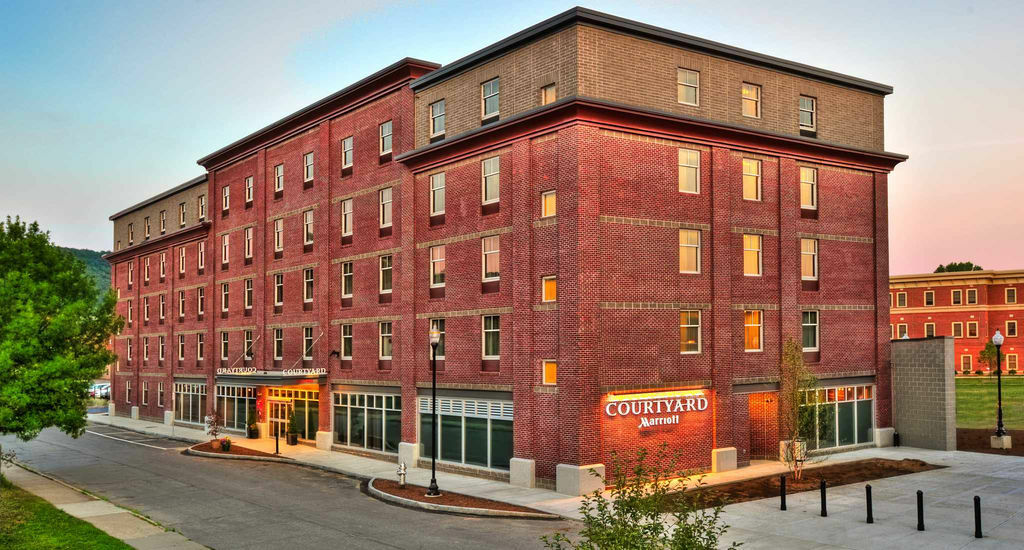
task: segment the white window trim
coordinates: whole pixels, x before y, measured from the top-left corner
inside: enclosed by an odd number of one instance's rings
[[[303,241],[306,246],[314,243],[314,237],[313,233],[315,229],[314,220],[314,210],[307,210],[303,212]]]
[[[743,158],[741,161],[741,165],[742,179],[749,175],[750,176],[756,176],[756,198],[747,198],[746,196],[742,196],[742,200],[753,202],[763,202],[762,183],[762,177],[763,167],[761,159]],[[743,168],[745,161],[755,163],[757,170],[757,174],[748,174]],[[741,190],[741,196],[745,191],[745,184]]]
[[[446,134],[445,130],[437,131],[435,122],[438,117],[446,117],[446,109],[445,99],[441,99],[434,102],[429,105],[430,129],[430,136],[431,138]],[[439,115],[434,115],[434,106],[440,104],[445,107]]]
[[[763,277],[763,236],[756,234],[743,234],[744,237],[750,236],[753,237],[757,237],[758,241],[758,249],[749,249],[744,246],[743,250],[744,254],[744,264],[743,268],[745,277]],[[757,250],[757,257],[758,269],[756,274],[750,274],[746,273],[745,258],[745,252]]]
[[[494,77],[482,83],[480,87],[481,93],[481,119],[484,120],[496,116],[500,116],[500,77]],[[498,103],[497,110],[491,113],[486,113],[486,101],[488,97],[498,96]],[[498,90],[492,94],[488,95],[485,95],[485,86],[490,83],[496,81],[498,82]]]
[[[924,307],[935,307],[935,296],[934,291],[924,291],[923,296],[923,303]],[[930,294],[931,298],[931,304],[928,303],[928,298]]]
[[[205,338],[203,333],[199,333],[196,340],[197,342],[197,350],[196,355],[197,361],[202,361],[205,357]]]
[[[275,192],[283,192],[284,188],[284,165],[285,164],[281,163],[274,166],[274,188]]]
[[[435,322],[439,321],[444,322],[446,318],[431,318],[429,321],[428,326],[430,330],[434,330]],[[440,330],[441,323],[437,323],[442,339],[445,339],[446,335],[446,325],[444,330]],[[436,356],[436,360],[445,360],[446,356],[445,354],[440,354]],[[429,331],[427,336],[429,337]],[[428,342],[429,345],[429,338]],[[446,348],[445,351],[446,354]]]
[[[803,310],[801,313],[801,320],[805,312],[813,312],[815,315],[815,322],[813,326],[815,327],[815,341],[817,345],[810,347],[802,347],[802,351],[807,352],[816,352],[820,351],[820,313],[816,310]],[[801,329],[807,325],[802,322]],[[763,323],[763,317],[762,319],[762,325]]]
[[[500,236],[496,235],[481,238],[481,274],[483,282],[500,281]],[[497,277],[486,277],[486,259],[488,253],[492,254],[495,253],[499,254],[499,268]],[[496,238],[498,242],[498,248],[494,251],[488,252],[484,249],[484,245],[486,239],[492,237]]]
[[[818,169],[813,167],[801,166],[798,169],[798,175],[800,179],[801,188],[805,183],[811,185],[811,204],[804,204],[802,196],[802,188],[800,192],[801,209],[810,210],[818,210]],[[803,179],[803,174],[804,170],[809,170],[812,175],[813,173],[813,181]]]
[[[303,297],[304,303],[313,303],[313,295],[315,288],[314,268],[307,268],[303,270]],[[309,293],[307,296],[307,289]]]
[[[178,347],[178,360],[183,361],[185,357],[185,334],[179,334]]]
[[[229,337],[229,333],[225,331],[221,331],[221,360],[226,361],[229,356],[229,348],[230,342]]]
[[[1004,290],[1004,304],[1016,304],[1018,301],[1018,295],[1016,287],[1005,287]],[[1009,301],[1009,294],[1012,289],[1014,296],[1013,302]]]
[[[763,352],[764,348],[764,310],[744,310],[744,330],[743,334],[744,344],[744,353],[756,353]],[[760,313],[758,314],[759,322],[758,326],[759,334],[758,341],[759,347],[757,348],[746,349],[746,343],[745,334],[747,326],[754,326],[746,324],[746,312],[756,311]]]
[[[440,288],[446,286],[446,272],[445,275],[445,281],[438,283],[434,283],[435,267],[435,263],[442,263],[446,261],[446,250],[445,245],[437,245],[428,248],[429,260],[429,270],[428,268],[429,284],[430,288]],[[435,260],[433,252],[436,248],[441,248],[445,254],[439,259]]]
[[[379,210],[378,213],[378,220],[380,228],[392,227],[393,223],[393,187],[389,187],[381,190],[378,193]],[[385,205],[387,205],[389,209],[389,221],[385,222],[384,219]],[[389,191],[389,197],[387,201],[384,200],[384,191]]]
[[[1005,327],[1004,329],[1006,337],[1016,337],[1020,334],[1018,333],[1019,328],[1017,320],[1007,320],[1005,323]],[[1011,336],[1009,328],[1011,325],[1011,323],[1014,328],[1013,334]]]
[[[222,211],[229,211],[230,207],[230,185],[226,185],[222,187]]]
[[[313,334],[313,327],[303,327],[303,360],[312,360],[313,356],[312,355],[313,349],[312,349],[315,344],[315,340]],[[307,347],[307,340],[309,344]]]
[[[353,280],[352,286],[354,287],[354,263],[350,261],[351,262],[343,262],[341,266],[342,283],[341,288],[343,298],[351,298],[353,294],[354,288],[350,288],[348,293],[346,293],[345,288],[344,278],[346,274],[345,271],[345,265],[349,266],[351,269],[352,280]]]
[[[342,227],[342,236],[349,236],[353,234],[354,225],[353,198],[349,198],[341,201],[341,209],[342,217],[341,221]],[[348,228],[346,231],[346,218],[348,221]],[[346,206],[348,209],[346,212]]]
[[[906,308],[908,303],[907,298],[907,292],[896,292],[896,308]],[[902,306],[901,303],[901,296],[902,298]]]
[[[303,156],[304,182],[310,182],[314,180],[314,154],[312,151],[304,154]]]
[[[247,176],[244,181],[244,186],[245,202],[252,202],[254,198],[254,180],[253,176]]]
[[[500,198],[501,194],[500,189],[500,156],[496,156],[481,160],[481,204],[485,205],[500,202]],[[486,182],[488,176],[497,176],[497,188],[496,197],[488,200],[486,197]],[[495,165],[497,167],[494,172],[488,173],[486,171],[487,163],[493,160],[496,160]]]
[[[555,217],[557,216],[557,194],[556,190],[550,190],[541,193],[541,218],[543,219]],[[550,195],[555,196],[556,204],[554,213],[545,213],[546,197]]]
[[[800,129],[804,129],[812,131],[816,131],[817,113],[816,109],[817,105],[817,99],[814,97],[801,94],[798,98],[798,124]],[[807,126],[800,122],[799,117],[800,112],[811,112],[811,125]],[[812,108],[808,111],[804,109],[800,106],[800,99],[802,98],[811,100],[811,104]]]
[[[978,294],[978,290],[973,288],[969,288],[966,292],[965,299],[965,305],[977,305],[979,296]],[[972,293],[974,297],[973,302],[971,299]]]
[[[1012,354],[1006,354],[1006,360],[1007,358],[1006,364],[1007,370],[1018,370],[1019,368],[1018,354],[1014,353]],[[1013,365],[1011,365],[1011,356],[1013,359]]]
[[[391,352],[393,353],[394,342],[393,333],[394,328],[392,322],[388,321],[383,321],[378,323],[378,358],[381,360],[392,360],[393,355],[384,356],[383,351],[384,336],[389,336],[391,339]],[[385,335],[383,329],[384,324],[389,324],[389,332]]]
[[[748,82],[741,82],[741,116],[748,118],[760,119],[762,116],[762,101],[763,91],[762,86]],[[743,112],[742,103],[749,100],[750,101],[755,101],[756,109],[756,115],[748,115]],[[757,92],[756,99],[748,99],[743,96],[743,86],[752,86]]]
[[[961,371],[965,371],[969,372],[974,369],[973,360],[973,356],[969,354],[961,354],[960,359],[961,367]],[[964,366],[964,359],[967,359],[970,365],[965,369]]]
[[[250,260],[253,256],[253,248],[254,232],[254,228],[251,227],[244,230],[244,257]]]
[[[696,256],[696,270],[692,271],[688,271],[680,269],[679,274],[700,274],[702,266],[702,237],[703,239],[702,231],[695,229],[680,229],[680,234],[684,231],[696,231],[698,238],[698,243],[695,245],[683,244],[679,243],[679,248],[680,264],[682,258],[683,248],[696,248],[697,253]]]
[[[205,288],[200,286],[197,290],[197,314],[202,316],[205,312]]]
[[[274,360],[283,360],[283,329],[275,328],[273,335],[273,346]],[[280,342],[280,345],[277,343]]]
[[[541,384],[548,386],[557,386],[557,381],[558,361],[554,359],[541,359]],[[548,363],[553,363],[555,366],[555,382],[550,382],[546,381],[546,367]]]
[[[935,332],[935,323],[933,322],[927,322],[929,323],[924,323],[924,336],[929,338],[928,333],[928,327],[931,327],[933,337],[936,333]]]
[[[809,240],[814,243],[813,262],[813,276],[804,276],[802,272],[802,261],[801,264],[801,280],[816,281],[819,279],[819,243],[818,239],[809,239],[801,238],[801,260],[804,255],[809,255],[803,251],[803,240]]]
[[[345,352],[345,343],[346,337],[352,342],[350,348],[354,349],[354,331],[353,324],[349,323],[350,324],[342,324],[341,334],[342,336],[342,344],[340,353],[343,360],[352,360],[352,354],[346,355]],[[348,336],[345,335],[345,330],[346,326],[349,329],[350,333]]]
[[[500,326],[500,315],[483,315],[481,318],[481,357],[485,360],[500,360],[500,335],[501,331]],[[499,355],[486,355],[486,337],[488,332],[497,332],[499,341]],[[490,330],[486,330],[486,317],[498,317],[499,321],[499,329],[496,331]]]
[[[679,147],[677,153],[677,179],[683,168],[694,168],[696,171],[697,177],[695,178],[696,186],[695,190],[691,191],[682,189],[678,189],[680,193],[699,195],[701,192],[701,176],[700,178],[702,156],[701,151],[696,149],[692,149],[684,147]],[[684,152],[689,153],[691,152],[696,153],[696,164],[694,165],[684,163],[682,157],[684,156]]]
[[[965,338],[978,338],[980,333],[979,332],[979,325],[978,321],[967,321],[965,328]],[[972,325],[974,329],[972,337],[971,333],[971,329]]]
[[[244,309],[252,309],[253,305],[254,289],[254,281],[252,278],[244,279],[243,293]]]
[[[905,335],[909,336],[909,329],[907,323],[901,323],[896,325],[896,338],[903,338],[900,334],[902,328]]]
[[[951,289],[950,300],[950,305],[964,305],[964,298],[962,289]],[[958,304],[954,297],[959,293],[960,299]]]
[[[283,218],[279,218],[274,221],[274,248],[275,252],[283,251],[284,235]]]
[[[383,255],[378,257],[378,285],[379,293],[384,294],[388,294],[392,293],[394,280],[393,277],[394,274],[393,269],[393,255]],[[391,262],[387,270],[391,272],[391,288],[387,289],[383,289],[383,276],[385,269],[382,264],[385,257],[391,258]]]
[[[541,303],[552,303],[557,302],[557,276],[555,275],[541,277]],[[552,299],[548,299],[546,296],[546,283],[550,280],[555,281],[556,287],[556,297]]]
[[[230,234],[226,234],[222,236],[222,255],[221,259],[223,264],[228,264],[230,255]]]
[[[229,312],[230,283],[224,281],[221,285],[221,293],[222,297],[221,302],[221,312]]]
[[[951,322],[951,334],[954,339],[964,338],[966,333],[962,322]],[[960,330],[959,331],[961,335],[957,336],[957,328],[959,326]]]
[[[384,155],[393,152],[393,120],[389,120],[379,124],[379,154]],[[384,150],[384,137],[391,137],[391,144],[388,149]],[[385,134],[384,131],[384,126],[390,124],[389,133]]]
[[[681,67],[677,67],[677,103],[690,106],[700,106],[700,71],[685,68]],[[695,95],[696,99],[696,103],[690,103],[685,101],[679,100],[678,87],[680,86],[694,88],[696,92]],[[692,73],[696,75],[697,79],[697,83],[694,86],[680,81],[680,75],[683,73]]]
[[[185,263],[186,259],[186,250],[184,246],[179,248],[179,268],[178,273],[184,273],[186,269]]]
[[[342,139],[341,145],[342,149],[342,168],[349,168],[353,166],[354,160],[354,139],[352,135]],[[346,152],[351,152],[351,159],[347,163],[345,162]]]
[[[446,172],[440,172],[429,176],[429,189],[430,215],[438,215],[445,214],[445,204],[441,203],[441,207],[438,211],[435,199],[435,191],[441,190],[446,191]],[[440,186],[435,187],[435,179],[440,180]]]
[[[283,273],[278,273],[274,275],[274,286],[273,290],[274,294],[274,306],[283,306],[284,293],[283,284],[284,282]],[[280,286],[281,291],[279,294],[277,290]]]
[[[698,355],[702,353],[702,312],[699,310],[681,310],[679,314],[692,312],[696,312],[698,317],[697,330],[697,351],[684,351],[680,350],[680,355]],[[680,321],[680,327],[684,326],[689,327],[693,325],[684,325]]]

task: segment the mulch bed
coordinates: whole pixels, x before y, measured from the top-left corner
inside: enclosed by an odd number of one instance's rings
[[[957,450],[1014,456],[1024,456],[1024,430],[1007,430],[1007,434],[1011,436],[1011,441],[1014,446],[1010,449],[991,449],[990,437],[994,435],[995,428],[988,428],[976,429],[956,428]]]
[[[211,442],[206,442],[190,447],[194,450],[211,453],[241,456],[275,457],[276,455],[246,448],[233,443],[232,444],[228,453],[221,450],[214,450]]]
[[[800,480],[793,479],[792,474],[787,474],[787,494],[815,490],[819,490],[820,479],[825,479],[827,486],[831,487],[938,469],[944,467],[926,463],[915,459],[892,460],[886,459],[867,459],[856,461],[806,468]],[[771,475],[697,489],[702,493],[701,498],[707,498],[706,505],[713,506],[743,502],[779,496],[779,475]]]
[[[396,481],[377,478],[373,480],[373,487],[387,494],[425,503],[472,508],[480,508],[501,511],[539,513],[538,510],[496,501],[449,492],[442,489],[440,497],[425,497],[427,488],[421,486],[408,484],[402,489]]]

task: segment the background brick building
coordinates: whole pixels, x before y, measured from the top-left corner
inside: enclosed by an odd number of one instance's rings
[[[176,386],[174,417],[187,423],[213,407],[213,394],[236,415],[254,405],[266,434],[285,411],[303,415],[303,437],[324,447],[410,461],[430,455],[429,330],[434,325],[444,330],[443,359],[438,366],[441,467],[552,484],[621,453],[666,442],[685,453],[686,467],[708,467],[714,449],[735,449],[738,464],[776,454],[780,349],[786,339],[804,340],[805,358],[822,380],[821,409],[840,418],[838,433],[821,434],[820,446],[874,444],[874,429],[890,426],[887,318],[887,173],[906,157],[882,151],[882,106],[888,87],[576,7],[444,67],[408,58],[199,160],[208,175],[114,216],[115,241],[131,242],[109,255],[124,314],[150,296],[186,294],[184,317],[175,309],[166,326],[133,324],[116,340],[115,407],[123,413],[138,405],[141,416],[160,416],[160,407],[138,404],[136,390],[148,380]],[[138,361],[141,340],[162,330],[174,341],[185,335],[185,359],[159,365]],[[173,212],[184,202],[187,222],[168,236],[139,240],[138,225],[166,204]],[[174,258],[174,276],[157,287],[127,286],[127,276],[163,253]],[[177,274],[180,250],[185,249],[185,274]],[[199,289],[205,289],[205,314],[198,312]],[[206,348],[203,361],[195,348],[202,334]],[[205,269],[198,269],[200,243],[205,249]]]

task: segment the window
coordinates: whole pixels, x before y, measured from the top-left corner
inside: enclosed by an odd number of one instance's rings
[[[158,308],[159,316],[160,320],[165,319],[165,295],[159,295]]]
[[[126,391],[126,402],[131,403],[131,380],[126,380],[126,385],[125,383]]]
[[[253,248],[254,228],[250,227],[244,230],[244,258],[252,258],[253,254]]]
[[[677,101],[683,104],[695,106],[699,105],[699,72],[681,68],[677,68]]]
[[[274,360],[282,360],[283,356],[283,329],[279,328],[275,328],[273,337],[274,339]]]
[[[166,252],[161,252],[160,256],[159,273],[162,280],[166,275]]]
[[[200,332],[197,336],[197,360],[200,361],[204,360],[205,350],[204,351],[205,344],[204,339],[204,334]]]
[[[680,311],[680,353],[687,354],[697,354],[701,352],[701,311]]]
[[[274,166],[274,188],[275,192],[283,192],[284,188],[284,164],[278,164]]]
[[[185,311],[185,291],[181,290],[178,294],[179,299],[178,302],[178,309],[179,317],[184,317]]]
[[[313,268],[306,268],[304,271],[304,302],[309,303],[313,301],[314,279],[314,272]]]
[[[229,332],[221,332],[221,360],[224,361],[228,360],[229,352]]]
[[[934,291],[924,291],[924,305],[929,307],[935,305],[934,300]]]
[[[144,281],[148,282],[150,279],[150,258],[146,257],[144,260]]]
[[[128,263],[127,270],[127,281],[129,286],[133,285],[133,281],[134,275],[133,277],[134,268],[133,270],[134,265],[133,261]]]
[[[744,349],[748,352],[762,351],[763,319],[763,311],[759,310],[749,310],[744,312]]]
[[[963,322],[952,322],[952,334],[954,338],[963,338]]]
[[[801,274],[802,280],[818,280],[818,240],[801,238]]]
[[[380,257],[379,282],[379,289],[381,293],[392,293],[392,255],[385,255]]]
[[[353,325],[349,324],[344,324],[342,327],[342,359],[350,360],[352,359],[353,345]]]
[[[254,281],[250,278],[244,280],[244,305],[245,309],[251,309],[253,305],[253,291],[254,293],[253,285]]]
[[[308,210],[303,213],[304,243],[305,244],[312,244],[314,240],[314,225],[313,210]]]
[[[241,430],[246,430],[250,421],[257,422],[258,418],[250,417],[250,413],[255,414],[257,399],[259,388],[243,386],[226,385],[218,383],[216,387],[216,409],[222,414],[223,426],[228,429]]]
[[[442,135],[445,133],[445,100],[443,99],[430,104],[430,136],[432,137]]]
[[[754,84],[742,83],[742,115],[746,117],[761,118],[761,87]]]
[[[353,135],[342,139],[342,168],[350,168],[353,164]]]
[[[555,216],[557,212],[556,203],[556,191],[548,191],[541,194],[541,217],[545,218]]]
[[[445,357],[445,319],[430,319],[430,331],[437,330],[439,333],[439,338],[436,350],[436,358],[442,361]]]
[[[743,177],[742,175],[743,191],[743,200],[762,201],[761,188],[761,161],[754,159],[743,159],[742,163]]]
[[[500,157],[493,157],[488,159],[483,160],[481,164],[482,168],[482,203],[486,204],[499,201]]]
[[[1018,354],[1006,354],[1007,364],[1007,371],[1017,371],[1018,365]]]
[[[1017,327],[1017,320],[1008,320],[1005,325],[1006,327],[1005,332],[1007,337],[1014,337],[1018,336]]]
[[[346,393],[334,393],[334,443],[341,445],[391,453],[397,453],[402,431],[402,415],[401,396],[396,394]],[[311,426],[311,434],[316,428],[315,424]]]
[[[165,357],[165,336],[161,335],[158,338],[158,360],[163,361]]]
[[[353,234],[353,203],[351,198],[341,201],[342,225],[342,236],[348,236]]]
[[[907,292],[898,292],[896,296],[896,307],[902,308],[907,306]]]
[[[304,155],[303,159],[304,163],[304,182],[309,182],[313,181],[314,177],[314,152],[309,152]]]
[[[143,342],[143,360],[148,362],[149,358],[149,336],[144,336],[142,340]]]
[[[679,192],[697,194],[700,192],[699,168],[700,152],[695,150],[679,148],[678,153],[678,182]]]
[[[222,264],[226,264],[229,263],[229,234],[224,234],[226,235],[222,235]]]
[[[814,131],[816,127],[816,99],[808,96],[799,96],[799,125],[800,129]]]
[[[185,263],[186,251],[185,247],[179,247],[179,267],[178,271],[183,274],[185,271]]]
[[[701,236],[699,230],[681,229],[679,232],[679,269],[680,273],[700,273],[700,264]]]
[[[150,219],[147,215],[144,219],[144,238],[147,239],[149,238],[151,234],[150,227]]]
[[[802,311],[802,333],[803,351],[808,352],[819,351],[819,320],[818,311]]]
[[[205,310],[205,288],[201,287],[197,289],[197,312],[199,315],[203,315]]]
[[[951,290],[951,305],[962,305],[962,290],[958,289],[954,289],[956,290]],[[906,307],[905,306],[900,307]]]
[[[483,324],[483,359],[495,360],[500,358],[500,316],[496,315],[483,316],[482,322]]]
[[[205,242],[201,241],[198,244],[197,265],[199,269],[204,269],[205,265]]]
[[[253,176],[245,177],[245,200],[248,204],[253,201],[254,197]]]
[[[925,329],[925,338],[931,338],[935,337],[935,323],[925,323],[924,327]]]
[[[392,322],[379,322],[379,359],[386,360],[390,360],[392,357]]]
[[[279,218],[279,219],[274,220],[274,249],[279,252],[283,250],[283,219]]]
[[[890,324],[891,339],[895,339],[895,326],[892,324]]]
[[[132,323],[133,319],[133,311],[132,302],[129,300],[127,303],[127,321],[129,325]]]
[[[978,296],[977,289],[967,289],[967,304],[974,305],[978,303]]]
[[[283,273],[278,273],[274,275],[274,304],[278,306],[283,305],[283,291],[284,293],[283,284]]]
[[[553,83],[541,87],[540,92],[540,102],[542,106],[550,104],[557,100],[557,85]]]
[[[148,405],[149,397],[149,388],[148,381],[142,381],[142,398],[141,405]]]
[[[129,223],[128,226],[128,243],[130,247],[133,244],[134,240],[134,234],[133,223]]]
[[[186,203],[182,202],[183,203],[179,203],[179,225],[184,226],[186,222]]]
[[[445,213],[445,194],[446,174],[442,172],[430,176],[430,215],[437,215]]]
[[[762,272],[762,235],[753,235],[743,234],[743,264],[745,276],[761,276]]]
[[[230,283],[225,282],[221,284],[222,288],[222,306],[221,308],[222,312],[227,312],[229,309],[229,291]]]
[[[430,247],[430,287],[441,287],[445,285],[445,245]]]
[[[379,220],[380,227],[390,227],[392,224],[392,188],[389,187],[381,190],[379,193],[379,203],[380,207]]]
[[[313,351],[314,340],[313,335],[313,327],[303,327],[303,360],[311,360]]]
[[[970,371],[973,367],[972,363],[972,359],[973,359],[971,355],[961,355],[961,367],[963,371]]]
[[[351,298],[353,293],[353,264],[351,261],[342,263],[342,296],[346,298]]]
[[[225,211],[229,210],[230,206],[230,186],[226,185],[222,188],[222,210]]]
[[[872,441],[875,414],[873,396],[874,386],[820,387],[806,392],[799,399],[799,416],[802,422],[806,420],[809,425],[808,450],[867,443]]]
[[[817,169],[806,167],[800,167],[800,181],[801,203],[801,208],[806,209],[817,209]]]
[[[1009,287],[1005,289],[1005,304],[1017,304],[1017,295],[1015,287]]]
[[[967,338],[978,338],[978,322],[973,321],[971,322],[967,322]]]
[[[205,220],[207,211],[206,206],[206,199],[205,195],[200,195],[198,198],[198,204],[199,220]]]
[[[148,321],[149,319],[149,298],[148,296],[143,298],[143,307],[144,321]]]
[[[174,403],[175,421],[196,424],[202,424],[206,415],[207,399],[205,384],[187,383],[174,383]]]
[[[127,361],[131,361],[132,359],[132,341],[130,338],[126,340],[126,357]]]
[[[185,355],[185,334],[179,334],[178,339],[178,360],[183,362]]]
[[[500,279],[500,261],[499,240],[499,236],[491,236],[482,238],[483,277],[483,281],[491,281]]]
[[[383,155],[392,152],[392,121],[389,120],[383,123],[379,127],[379,146],[380,154]]]
[[[157,407],[164,407],[164,394],[165,396],[164,387],[164,382],[158,382],[158,396]]]
[[[441,397],[437,406],[439,424],[438,428],[437,455],[440,460],[455,463],[507,471],[512,456],[513,404],[509,401],[488,401]],[[419,397],[420,434],[432,434],[434,425],[431,410],[432,404],[429,397]],[[421,437],[421,456],[433,456],[433,440],[429,437]]]
[[[557,385],[557,362],[553,360],[544,360],[542,363],[542,385]]]
[[[482,101],[482,118],[485,119],[499,115],[499,78],[495,78],[486,82],[481,85]]]
[[[166,230],[166,210],[161,210],[159,214],[159,229],[161,234],[164,234]]]
[[[542,278],[542,302],[555,302],[557,299],[557,280],[556,276],[548,276]]]

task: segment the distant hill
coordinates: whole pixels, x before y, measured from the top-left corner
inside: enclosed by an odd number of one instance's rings
[[[105,293],[110,287],[110,265],[101,257],[110,251],[98,251],[86,249],[81,249],[61,247],[64,250],[70,253],[83,262],[86,266],[86,270],[89,275],[94,281],[96,286],[100,293]]]

